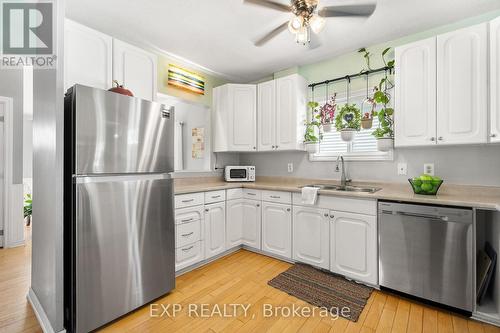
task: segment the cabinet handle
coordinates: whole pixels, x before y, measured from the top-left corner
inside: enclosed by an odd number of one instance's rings
[[[273,144],[272,149],[275,149],[275,146]]]
[[[330,214],[330,218],[334,219],[332,218],[336,217],[332,214],[331,216]]]
[[[185,252],[186,252],[192,249],[194,246],[189,246],[191,247],[180,249]]]
[[[431,136],[430,141],[434,142],[435,141],[435,137],[432,137]]]
[[[213,199],[218,198],[222,197],[220,196],[222,195],[215,195],[217,196],[212,196]]]
[[[247,195],[256,196],[256,194],[254,193],[248,192]]]
[[[180,235],[183,237],[187,237],[190,236],[195,232],[191,232],[189,233]]]
[[[497,137],[497,135],[495,134],[491,134],[492,139],[493,138]]]
[[[206,210],[205,208],[205,212],[209,212],[209,211],[208,207]]]
[[[439,137],[438,138],[439,141],[443,141],[444,138],[441,136]]]
[[[279,146],[277,144],[275,148],[278,149]]]
[[[281,196],[277,196],[271,195],[270,198],[277,199],[281,198],[279,197]]]
[[[182,203],[188,203],[194,201],[194,199],[191,199],[187,200],[182,200]]]
[[[195,218],[191,218],[187,219],[181,220],[181,222],[188,222],[193,220]]]
[[[287,212],[290,212],[292,210],[289,208],[287,208]]]
[[[324,213],[324,217],[329,217],[329,214],[328,213]]]
[[[257,204],[256,207],[260,207],[260,204]]]
[[[256,147],[254,145],[253,149],[256,150]]]

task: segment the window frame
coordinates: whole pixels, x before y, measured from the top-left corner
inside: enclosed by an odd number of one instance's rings
[[[313,162],[334,161],[341,156],[347,161],[394,161],[394,148],[387,152],[376,151],[364,152],[353,152],[352,149],[353,142],[347,142],[347,152],[329,152],[309,153],[309,161]],[[366,97],[366,89],[359,89],[350,93],[349,99],[362,97]],[[337,99],[339,105],[346,103],[346,92],[342,92],[337,94]],[[320,106],[325,101],[320,101]],[[332,123],[333,130],[335,130],[334,125]]]

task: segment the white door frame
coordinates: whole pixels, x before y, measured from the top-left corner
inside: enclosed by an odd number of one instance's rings
[[[23,199],[23,184],[13,184],[13,174],[12,170],[13,154],[13,102],[12,98],[4,97],[0,97],[0,104],[4,104],[4,143],[4,176],[3,183],[0,182],[0,186],[4,187],[4,196],[3,201],[4,205],[4,209],[2,218],[4,222],[4,228],[3,247],[7,248],[24,245]]]

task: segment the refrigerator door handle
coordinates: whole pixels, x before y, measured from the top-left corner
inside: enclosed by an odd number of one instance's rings
[[[73,175],[74,183],[79,184],[91,183],[114,182],[119,182],[128,181],[135,180],[133,181],[146,180],[153,180],[172,179],[171,174],[167,173],[163,173],[161,174],[118,174],[114,175],[110,174],[102,175]]]

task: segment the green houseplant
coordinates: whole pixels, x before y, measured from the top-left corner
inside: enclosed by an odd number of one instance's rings
[[[354,104],[344,104],[338,113],[335,119],[335,124],[336,130],[340,132],[342,140],[348,142],[353,140],[356,132],[360,130],[361,124],[361,112],[359,108]]]
[[[378,117],[379,123],[379,127],[372,132],[372,134],[377,140],[377,146],[379,151],[388,151],[392,149],[394,142],[394,120],[393,122],[394,109],[390,107],[391,96],[389,92],[394,86],[394,84],[388,75],[386,70],[384,77],[379,82],[378,86],[374,87],[372,98],[375,104],[383,105],[379,111],[373,111],[373,116]],[[392,73],[394,68],[395,62],[394,60],[388,60],[386,57],[391,48],[390,47],[383,50],[381,57],[385,67]],[[358,52],[363,54],[368,70],[370,70],[370,60],[371,54],[365,48],[361,48]]]
[[[319,103],[312,101],[308,102],[308,107],[310,108],[311,116],[311,120],[306,122],[305,125],[304,143],[306,151],[309,153],[317,153],[319,150],[319,145],[321,137],[321,116],[319,108],[318,110]]]
[[[26,225],[28,225],[28,227],[31,223],[32,207],[32,198],[31,194],[27,194],[25,195],[24,206],[24,217],[26,221]]]

